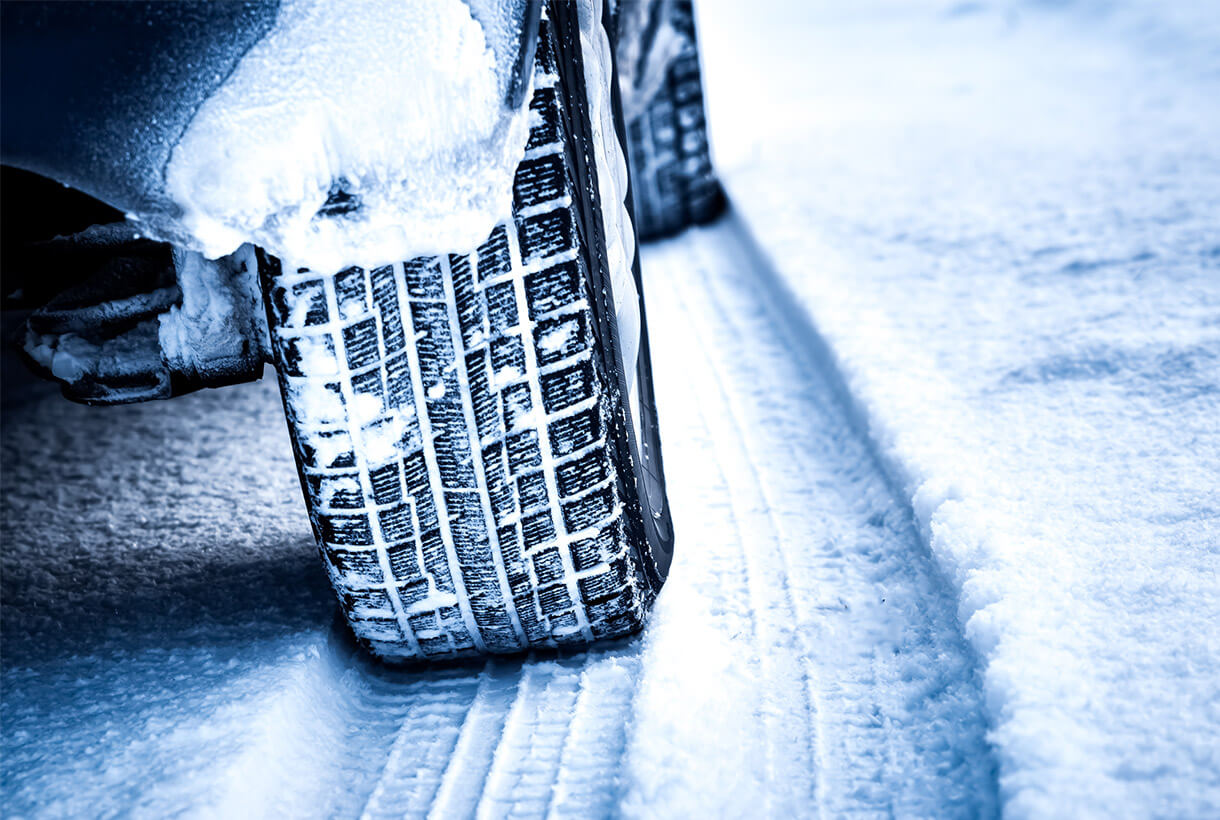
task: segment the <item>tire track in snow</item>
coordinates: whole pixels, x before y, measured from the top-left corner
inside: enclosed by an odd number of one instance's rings
[[[791,574],[771,518],[769,503],[761,492],[757,469],[745,444],[741,420],[732,413],[727,384],[714,354],[710,352],[711,330],[691,312],[686,295],[681,293],[671,303],[679,308],[699,354],[700,381],[705,385],[711,401],[703,410],[704,421],[710,428],[713,455],[721,481],[732,475],[744,479],[724,482],[729,500],[730,522],[749,591],[755,629],[752,637],[761,680],[759,709],[766,737],[766,785],[761,796],[766,817],[794,817],[816,804],[817,768],[813,754],[818,736],[811,695],[811,663],[795,629],[799,620],[790,587]]]
[[[721,810],[730,814],[761,804],[772,791],[792,788],[773,779],[818,778],[817,806],[803,805],[795,814],[836,816],[845,813],[979,816],[995,812],[994,764],[986,742],[975,666],[954,621],[952,602],[916,539],[909,510],[895,502],[865,442],[854,433],[829,381],[794,332],[760,295],[763,274],[733,222],[722,223],[652,247],[645,264],[669,482],[679,542],[673,575],[650,634],[628,765],[633,777],[626,807],[641,814]],[[738,756],[732,785],[696,793],[695,783],[721,784],[727,770],[710,756],[682,757],[682,751],[721,734],[747,740],[752,687],[737,686],[745,703],[729,703],[711,722],[706,705],[690,710],[664,689],[681,689],[686,639],[706,638],[702,653],[724,652],[719,666],[706,669],[722,680],[752,682],[765,692],[775,685],[751,650],[764,654],[791,649],[792,642],[722,641],[695,621],[731,604],[705,596],[717,580],[694,576],[711,555],[732,572],[731,548],[721,527],[699,520],[711,514],[758,529],[740,539],[745,549],[773,550],[768,560],[786,568],[786,591],[792,598],[797,646],[807,664],[812,710],[794,698],[788,703],[787,722],[804,726],[817,765],[777,771],[759,762],[756,750]],[[744,516],[706,502],[717,495],[747,499]],[[667,726],[669,738],[649,737],[649,725]],[[686,764],[662,769],[659,764],[674,757]],[[783,602],[785,590],[776,589],[771,599]],[[725,464],[718,488],[716,462]]]

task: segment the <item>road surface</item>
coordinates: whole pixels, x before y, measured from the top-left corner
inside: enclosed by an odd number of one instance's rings
[[[26,815],[409,816],[746,816],[986,816],[996,811],[995,764],[987,743],[976,664],[956,624],[953,600],[916,535],[910,510],[889,488],[871,450],[850,417],[808,325],[773,298],[775,278],[755,252],[747,230],[732,217],[644,249],[643,264],[677,552],[671,576],[644,635],[582,653],[512,659],[412,673],[386,671],[366,662],[344,633],[314,551],[273,379],[148,405],[101,409],[72,406],[42,384],[6,389],[3,412],[3,802],[10,814]]]

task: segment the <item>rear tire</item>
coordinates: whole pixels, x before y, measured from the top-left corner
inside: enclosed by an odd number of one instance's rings
[[[277,259],[260,254],[272,346],[306,501],[322,556],[346,618],[359,642],[380,658],[399,661],[517,652],[533,647],[577,645],[638,630],[667,572],[672,545],[663,490],[655,492],[660,457],[641,459],[627,405],[596,185],[585,135],[590,132],[574,11],[560,0],[541,23],[531,103],[535,116],[525,159],[515,174],[513,219],[496,227],[484,244],[471,254],[420,258],[371,270],[350,268],[333,275],[283,269]],[[640,375],[652,396],[646,344],[641,344]],[[649,400],[643,415],[654,448],[656,419]]]
[[[668,11],[668,24],[682,41],[682,46],[666,68],[663,82],[639,113],[627,122],[627,129],[635,212],[639,237],[644,240],[671,234],[690,225],[708,222],[723,210],[725,199],[713,169],[708,137],[692,0],[671,0],[657,4],[657,8]]]

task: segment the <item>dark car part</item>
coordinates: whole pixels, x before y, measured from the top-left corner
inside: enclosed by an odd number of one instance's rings
[[[513,218],[497,227],[475,253],[413,259],[372,270],[349,268],[333,275],[283,268],[278,260],[260,254],[271,340],[305,496],[321,552],[349,623],[361,643],[382,658],[398,661],[520,651],[531,647],[577,645],[638,630],[668,570],[672,549],[645,345],[628,376],[623,367],[603,225],[592,136],[589,95],[606,94],[617,104],[616,89],[585,89],[577,4],[553,0],[540,26],[531,103],[534,118],[526,155],[515,174]],[[645,430],[637,433],[628,401],[629,380],[640,379]],[[608,27],[608,15],[585,24]]]
[[[215,387],[259,379],[267,357],[262,302],[256,279],[253,249],[245,246],[235,254],[214,261],[138,236],[129,225],[121,222],[94,226],[77,233],[26,244],[12,260],[18,269],[4,272],[29,283],[39,271],[71,271],[71,283],[28,314],[20,344],[27,362],[37,373],[60,382],[65,397],[81,403],[107,405],[169,398],[205,387]]]

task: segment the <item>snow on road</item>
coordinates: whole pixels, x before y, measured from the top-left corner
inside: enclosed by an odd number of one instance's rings
[[[3,483],[3,798],[8,814],[50,816],[194,813],[218,816],[492,816],[707,815],[835,816],[848,812],[974,817],[995,810],[994,774],[973,658],[954,622],[953,601],[917,537],[910,510],[893,498],[873,458],[806,349],[800,327],[788,327],[764,300],[748,243],[731,221],[645,250],[664,448],[679,547],[672,574],[644,636],[563,657],[536,656],[412,673],[378,669],[353,649],[337,620],[301,504],[278,398],[271,381],[159,403],[102,410],[72,406],[42,387],[6,390],[2,433]]]
[[[953,585],[966,635],[981,657],[1004,808],[1014,816],[1217,816],[1220,812],[1220,561],[1220,16],[1213,2],[993,2],[699,3],[713,144],[732,199],[801,312],[812,320],[895,484],[914,506],[922,538]]]
[[[895,502],[867,448],[851,428],[831,386],[809,358],[804,340],[762,296],[756,262],[735,223],[727,223],[649,248],[644,259],[668,479],[680,544],[671,578],[646,637],[644,668],[628,759],[628,809],[671,816],[836,816],[855,811],[882,816],[987,816],[994,810],[994,777],[973,663],[953,620],[952,603],[918,542],[909,509]]]

